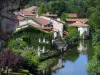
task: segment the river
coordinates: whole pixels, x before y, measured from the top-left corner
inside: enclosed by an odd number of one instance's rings
[[[87,73],[86,68],[88,62],[92,57],[93,53],[92,44],[91,46],[92,42],[91,40],[80,40],[79,43],[80,44],[76,47],[72,49],[68,50],[61,55],[57,57],[51,59],[57,59],[55,61],[55,65],[53,62],[52,66],[51,66],[46,69],[39,72],[38,75],[88,75],[88,71]]]

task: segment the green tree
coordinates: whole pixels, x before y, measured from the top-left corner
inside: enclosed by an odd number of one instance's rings
[[[8,70],[11,69],[14,71],[18,71],[20,68],[22,61],[21,57],[15,54],[13,51],[9,50],[4,50],[6,51],[1,52],[0,57],[0,67],[1,73],[0,74],[3,75],[5,74],[2,74],[6,71],[7,71],[7,75],[8,75]]]
[[[74,41],[74,44],[76,40],[79,39],[79,34],[77,28],[78,27],[68,27],[68,34],[65,38],[66,42],[69,43],[73,43]]]
[[[68,31],[68,24],[66,23],[64,24],[63,25],[63,31]]]
[[[64,12],[63,12],[60,18],[62,19],[60,20],[66,21],[67,17],[68,18],[70,17]]]
[[[47,8],[45,4],[41,4],[41,5],[38,11],[38,15],[46,14],[47,12]]]

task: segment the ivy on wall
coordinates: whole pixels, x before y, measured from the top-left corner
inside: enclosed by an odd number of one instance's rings
[[[52,33],[46,32],[37,28],[30,25],[26,28],[21,29],[13,34],[13,39],[20,38],[24,39],[22,40],[24,41],[28,44],[27,45],[31,47],[32,45],[33,47],[33,48],[37,49],[38,46],[44,46],[47,48],[45,49],[50,49],[51,48],[52,38]],[[39,38],[43,38],[41,39],[45,38],[46,42],[39,42]],[[48,42],[48,43],[47,44],[47,42]]]

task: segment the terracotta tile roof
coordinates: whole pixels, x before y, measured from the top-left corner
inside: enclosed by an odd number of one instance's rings
[[[71,26],[90,26],[88,24],[84,23],[81,22],[81,21],[77,21],[74,23],[68,25]]]
[[[68,16],[72,18],[77,18],[78,17],[76,13],[67,13]]]
[[[17,14],[17,18],[20,22],[20,20],[24,20],[26,18],[24,16],[18,15]]]
[[[21,10],[20,11],[18,14],[23,15],[33,15],[33,10],[37,9],[39,7],[35,6],[31,6],[31,7]]]
[[[38,26],[34,24],[31,25],[35,27],[36,27],[44,31],[49,32],[57,32],[58,30],[51,27],[46,27]]]
[[[88,19],[66,19],[67,23],[69,21],[80,21],[84,23],[88,22]]]
[[[48,20],[43,18],[39,18],[39,22],[40,21],[42,25],[46,25],[52,23]]]
[[[32,15],[34,14],[30,11],[20,11],[19,14],[24,16],[27,15]]]
[[[32,6],[30,7],[22,10],[25,11],[32,11],[36,9],[37,8],[39,7],[36,6]]]

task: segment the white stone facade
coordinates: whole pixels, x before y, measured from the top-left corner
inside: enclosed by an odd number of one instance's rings
[[[83,35],[89,36],[89,27],[87,26],[79,26],[78,29],[79,34],[80,32],[80,37]]]
[[[63,37],[63,24],[59,22],[58,22],[55,20],[47,17],[41,16],[41,17],[46,19],[52,22],[53,28],[59,31],[57,31],[58,33],[59,34],[55,33],[54,32],[54,37],[61,36],[59,37]]]
[[[22,26],[28,24],[28,23],[38,25],[36,22],[31,19],[29,19],[25,20],[19,21],[19,26]]]

